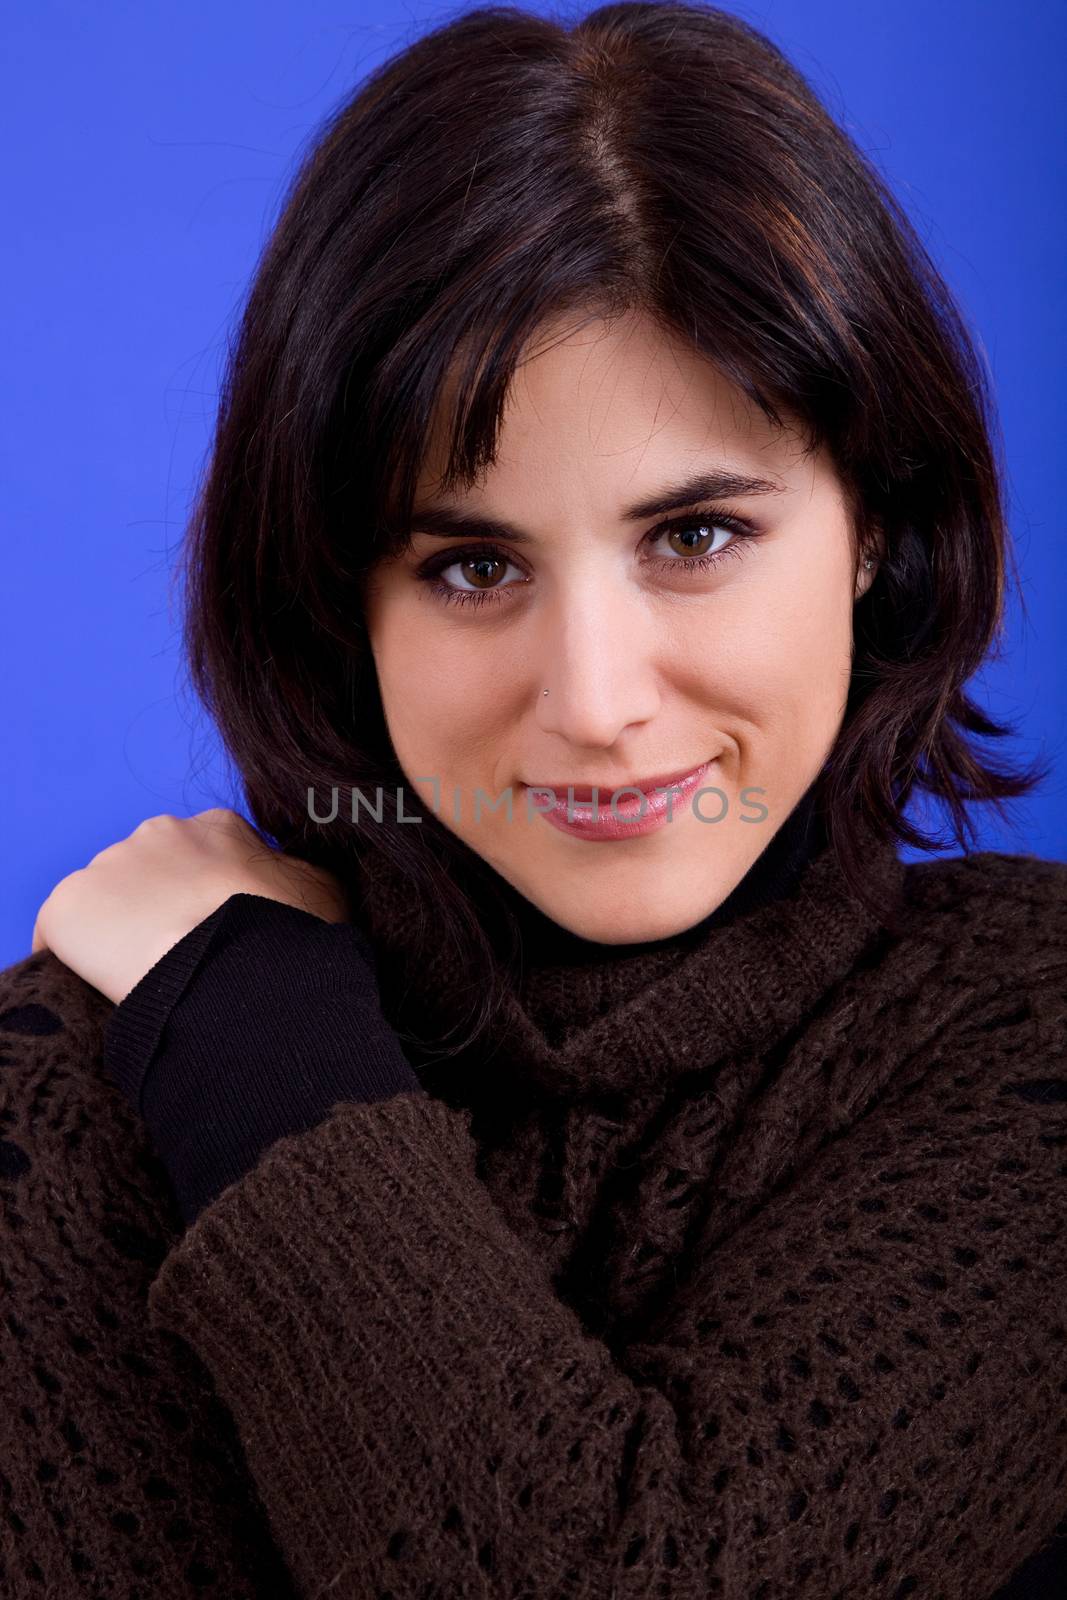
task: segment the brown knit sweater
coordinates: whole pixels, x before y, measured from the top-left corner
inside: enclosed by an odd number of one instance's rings
[[[420,1091],[336,1106],[314,1129],[280,1139],[184,1231],[142,1124],[100,1066],[109,1003],[45,951],[0,973],[0,1591],[4,1596],[435,1597],[782,1600],[872,1596],[988,1600],[1027,1562],[1061,1560],[1053,1537],[1067,1504],[1067,865],[991,853],[906,867],[880,846],[870,872],[901,896],[905,926],[891,935],[847,893],[830,850],[818,854],[791,895],[681,946],[527,972],[484,1049],[422,1069]],[[369,907],[386,1011],[397,1027],[447,1008],[449,953],[417,973],[403,966],[413,908],[383,874]]]

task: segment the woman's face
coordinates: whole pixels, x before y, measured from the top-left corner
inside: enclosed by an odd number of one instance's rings
[[[456,500],[439,495],[440,439],[435,435],[420,482],[411,550],[374,568],[366,589],[366,616],[389,735],[413,795],[540,910],[576,934],[609,944],[656,939],[690,928],[725,900],[819,773],[841,726],[850,678],[853,604],[874,576],[857,556],[841,483],[823,455],[805,456],[799,436],[778,431],[713,368],[641,315],[617,323],[594,322],[535,352],[517,370],[494,464],[473,491]],[[631,787],[701,768],[698,780],[659,823]],[[599,814],[615,827],[583,823],[582,786],[596,786]],[[571,829],[566,827],[569,785],[575,785]]]

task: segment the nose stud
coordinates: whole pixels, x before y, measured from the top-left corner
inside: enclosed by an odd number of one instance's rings
[[[547,696],[549,692],[548,688],[543,689],[543,695]]]

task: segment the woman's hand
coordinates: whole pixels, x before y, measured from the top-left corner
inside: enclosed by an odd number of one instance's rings
[[[243,817],[226,808],[214,808],[184,819],[164,814],[145,819],[128,837],[100,851],[86,866],[61,879],[41,906],[34,924],[31,953],[46,949],[117,1005],[164,954],[234,893],[245,892],[280,901],[334,923],[346,920],[349,913],[343,891],[333,874],[270,848]]]

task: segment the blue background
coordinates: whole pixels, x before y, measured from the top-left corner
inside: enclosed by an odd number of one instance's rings
[[[2,263],[7,369],[2,436],[3,628],[7,768],[1,791],[5,889],[0,901],[0,967],[27,956],[36,910],[58,880],[155,813],[186,814],[237,801],[232,778],[182,676],[172,564],[209,438],[227,340],[291,170],[325,116],[378,61],[461,8],[357,0],[348,10],[313,0],[72,5],[9,6],[1,26],[6,173]],[[1062,598],[1065,562],[1060,497],[1063,468],[1064,197],[1067,7],[1043,3],[1010,9],[998,0],[783,0],[734,9],[781,44],[891,181],[964,308],[992,373],[1003,428],[1010,511],[1026,610],[1011,600],[1002,659],[974,680],[981,701],[1022,728],[1011,754],[1055,760],[1046,788],[1013,808],[1014,830],[980,807],[982,847],[1067,859],[1064,759]]]

